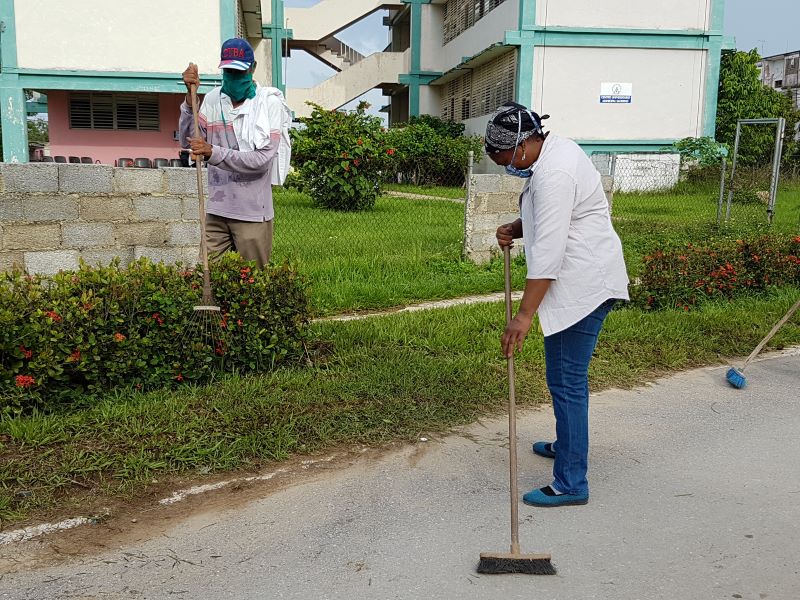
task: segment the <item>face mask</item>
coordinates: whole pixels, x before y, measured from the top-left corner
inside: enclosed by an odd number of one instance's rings
[[[513,166],[514,161],[516,156],[518,145],[515,148],[510,164],[505,167],[505,172],[509,175],[522,178],[528,178],[532,177],[533,173],[532,168],[523,169],[519,169]],[[519,135],[518,133],[517,144],[519,143]],[[524,160],[524,154],[523,157]]]
[[[241,72],[236,74],[223,70],[223,82],[221,91],[230,97],[233,102],[239,102],[256,96],[256,87],[252,77],[252,73],[246,72]]]
[[[509,175],[522,178],[528,178],[532,177],[533,172],[531,168],[523,169],[519,169],[513,166],[514,161],[516,157],[517,150],[519,146],[521,135],[521,115],[518,119],[518,133],[515,147],[510,164],[505,167],[506,173]],[[523,153],[523,160],[525,155]]]

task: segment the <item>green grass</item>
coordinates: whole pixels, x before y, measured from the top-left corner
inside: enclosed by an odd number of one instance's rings
[[[279,260],[289,256],[312,281],[312,303],[317,313],[321,315],[347,311],[388,308],[422,301],[502,291],[501,261],[496,260],[488,265],[477,266],[461,258],[463,235],[463,205],[439,200],[415,200],[387,197],[379,198],[374,210],[357,213],[342,213],[314,207],[309,197],[293,191],[279,191],[275,193],[276,216],[274,257]],[[641,257],[656,245],[668,242],[701,242],[712,237],[737,237],[766,230],[764,205],[734,205],[731,224],[719,229],[715,226],[717,193],[713,186],[668,193],[636,193],[616,194],[614,202],[614,223],[622,240],[630,274],[637,276],[641,266]],[[777,201],[774,231],[800,232],[800,184],[782,185]],[[521,287],[525,276],[524,260],[514,263],[514,284]],[[404,186],[405,191],[420,191],[415,187]]]
[[[0,424],[0,521],[2,526],[50,511],[60,515],[92,514],[112,496],[125,498],[145,496],[154,478],[258,468],[300,454],[344,444],[379,444],[394,440],[414,440],[422,433],[440,432],[502,410],[506,399],[504,363],[498,353],[503,314],[501,303],[458,307],[432,312],[408,313],[348,323],[323,322],[314,326],[315,346],[311,368],[283,368],[262,376],[229,377],[202,388],[187,387],[144,394],[120,391],[71,412],[3,420]],[[611,314],[592,365],[592,388],[629,387],[668,371],[721,361],[721,357],[746,354],[792,303],[800,290],[786,289],[761,298],[746,298],[723,304],[711,304],[693,312],[620,310]],[[522,405],[546,401],[542,339],[533,333],[518,361],[518,396]],[[795,318],[774,340],[771,347],[800,343],[800,326]]]
[[[314,207],[309,197],[295,192],[280,192],[275,195],[276,214],[274,255],[277,260],[287,257],[297,261],[300,270],[311,278],[312,303],[318,314],[399,306],[418,301],[448,298],[502,290],[502,275],[500,261],[482,267],[461,259],[464,221],[464,205],[436,200],[414,200],[384,197],[379,198],[374,210],[362,212],[337,212]],[[516,283],[521,284],[524,277],[524,265],[520,262],[515,267]]]
[[[386,190],[414,194],[453,199],[463,199],[467,196],[465,187],[428,185],[423,185],[419,186],[410,184],[385,184],[384,189]]]

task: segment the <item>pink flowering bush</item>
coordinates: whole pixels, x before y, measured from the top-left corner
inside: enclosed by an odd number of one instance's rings
[[[305,281],[287,264],[261,270],[234,254],[228,254],[212,267],[212,283],[216,301],[222,308],[215,336],[204,336],[193,307],[201,302],[202,273],[192,268],[155,264],[143,259],[119,269],[118,265],[97,268],[84,265],[76,272],[64,272],[48,279],[18,271],[0,274],[0,413],[26,410],[36,406],[46,408],[117,387],[150,388],[183,383],[205,383],[217,372],[247,372],[267,370],[300,354],[309,317],[309,305]]]

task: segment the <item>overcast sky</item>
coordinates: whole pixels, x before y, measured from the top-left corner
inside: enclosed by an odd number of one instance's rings
[[[800,49],[800,0],[726,0],[724,34],[735,37],[737,49],[748,50],[756,48],[766,56]],[[387,29],[382,26],[382,18],[387,12],[379,11],[339,34],[339,38],[365,55],[382,50],[388,44]],[[287,86],[292,87],[312,87],[334,74],[333,70],[304,52],[294,52],[292,58],[287,61]],[[368,93],[367,98],[373,105],[373,112],[388,102],[378,90]],[[286,0],[286,7],[307,7],[316,4],[320,0]],[[290,22],[287,27],[293,28]]]

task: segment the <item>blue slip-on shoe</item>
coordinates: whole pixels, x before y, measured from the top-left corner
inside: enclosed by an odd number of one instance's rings
[[[554,495],[549,485],[548,487],[531,490],[523,496],[523,501],[526,505],[542,507],[552,507],[576,505],[584,505],[588,503],[589,497],[588,493],[576,495],[570,494],[566,494]]]
[[[550,458],[555,458],[555,453],[552,448],[552,443],[540,441],[533,443],[532,447],[533,453],[543,457]]]

